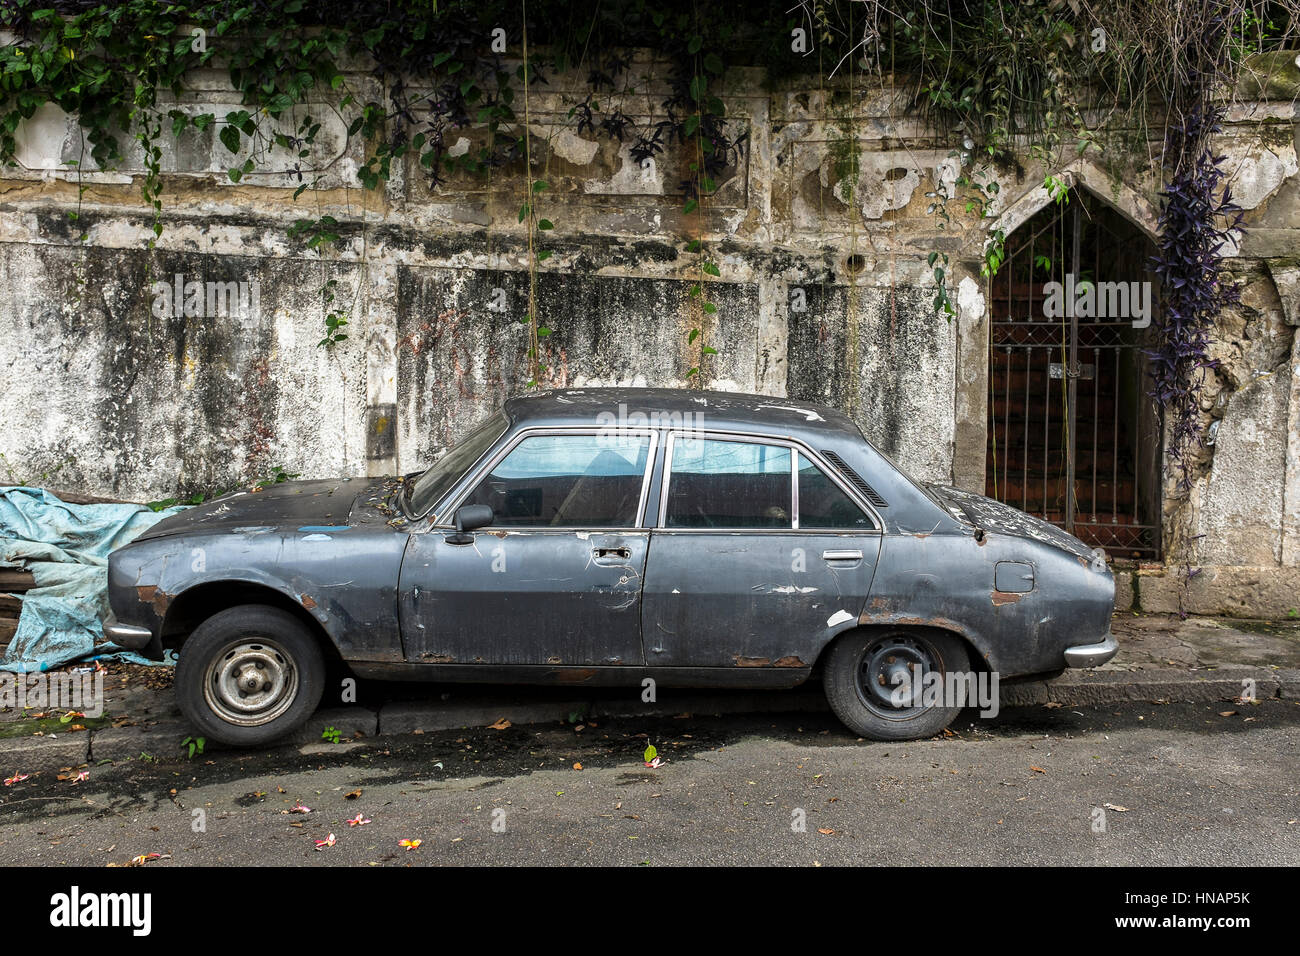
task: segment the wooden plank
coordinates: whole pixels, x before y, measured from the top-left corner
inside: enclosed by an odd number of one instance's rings
[[[35,586],[34,577],[30,572],[10,570],[0,570],[0,593],[9,592],[20,592],[28,590]]]
[[[8,611],[12,612],[12,615],[6,615],[16,617],[21,610],[22,606],[22,599],[12,596],[0,596],[0,614]]]
[[[53,489],[46,489],[66,503],[75,504],[137,504],[134,502],[128,502],[118,498],[95,496],[76,492]]]

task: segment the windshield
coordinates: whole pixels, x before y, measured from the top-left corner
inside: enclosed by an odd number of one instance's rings
[[[479,424],[453,446],[412,484],[410,495],[411,511],[416,516],[423,515],[447,493],[455,482],[503,435],[508,425],[504,415],[498,412]]]

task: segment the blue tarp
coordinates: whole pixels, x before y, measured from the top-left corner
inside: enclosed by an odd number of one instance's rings
[[[183,508],[175,507],[159,512],[134,504],[70,505],[44,489],[0,485],[0,568],[31,571],[36,586],[25,593],[17,631],[0,660],[0,671],[42,671],[88,657],[111,657],[145,664],[154,662],[105,641],[100,621],[107,612],[107,559],[113,550],[129,542],[157,522]]]

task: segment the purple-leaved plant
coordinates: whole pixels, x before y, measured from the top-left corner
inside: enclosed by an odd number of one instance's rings
[[[1197,104],[1170,131],[1175,162],[1170,181],[1162,192],[1163,206],[1159,222],[1158,251],[1152,266],[1162,281],[1164,308],[1157,311],[1153,324],[1159,340],[1148,352],[1152,381],[1151,395],[1166,413],[1169,430],[1168,458],[1179,470],[1179,488],[1189,490],[1191,479],[1189,455],[1202,441],[1199,401],[1207,373],[1219,367],[1218,360],[1209,357],[1213,324],[1221,310],[1240,301],[1240,288],[1222,277],[1223,247],[1233,241],[1231,232],[1241,233],[1243,212],[1233,201],[1225,181],[1224,156],[1214,154],[1210,138],[1220,130],[1223,106]]]

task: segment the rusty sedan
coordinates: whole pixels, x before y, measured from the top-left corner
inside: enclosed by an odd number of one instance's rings
[[[875,739],[912,739],[940,732],[970,701],[950,693],[922,695],[921,688],[971,689],[973,677],[1028,678],[1104,663],[1117,652],[1110,628],[1115,583],[1102,555],[1050,524],[979,495],[913,481],[870,443],[851,419],[830,407],[770,397],[683,390],[563,389],[511,399],[422,472],[398,478],[290,482],[221,498],[169,518],[111,556],[109,639],[156,656],[177,649],[176,690],[183,713],[206,738],[237,745],[265,744],[300,727],[322,699],[327,664],[345,666],[360,677],[444,682],[547,683],[676,687],[792,687],[819,673],[833,711],[853,732]]]

